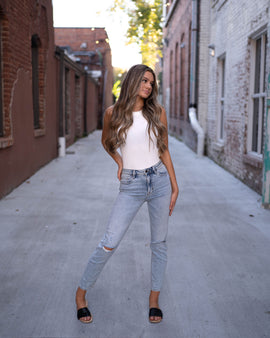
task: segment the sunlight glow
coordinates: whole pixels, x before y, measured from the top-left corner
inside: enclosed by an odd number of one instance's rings
[[[94,27],[105,27],[107,32],[112,53],[112,66],[126,69],[130,68],[133,64],[141,63],[141,56],[139,52],[139,48],[136,44],[126,45],[127,40],[125,35],[128,27],[128,18],[122,12],[112,13],[109,10],[114,1],[110,0],[94,1],[88,0],[64,0],[52,0],[53,6],[53,11],[54,27]]]

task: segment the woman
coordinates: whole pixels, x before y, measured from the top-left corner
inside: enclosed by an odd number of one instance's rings
[[[165,110],[157,103],[157,89],[156,76],[152,69],[144,65],[135,65],[128,72],[123,82],[119,99],[114,106],[108,108],[105,113],[102,137],[102,143],[105,149],[117,164],[118,168],[117,176],[120,181],[120,191],[115,203],[103,238],[94,252],[91,256],[76,293],[77,318],[84,323],[92,323],[92,316],[87,307],[85,297],[87,289],[94,284],[105,264],[117,247],[141,205],[146,201],[148,205],[150,220],[152,260],[151,259],[152,285],[149,300],[149,322],[158,323],[162,320],[163,314],[159,307],[158,301],[166,266],[167,256],[166,240],[168,225],[168,216],[172,214],[178,195],[178,187],[175,174],[168,147],[167,123]],[[120,148],[121,154],[116,150]]]

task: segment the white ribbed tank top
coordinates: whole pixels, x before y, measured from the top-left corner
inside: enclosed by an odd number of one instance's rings
[[[148,129],[148,124],[147,120],[143,116],[142,111],[133,112],[133,122],[132,126],[128,129],[125,144],[119,147],[122,155],[123,163],[123,168],[128,169],[133,169],[140,170],[148,168],[154,165],[160,161],[157,145],[157,141],[155,135],[151,132],[151,140],[149,140]]]

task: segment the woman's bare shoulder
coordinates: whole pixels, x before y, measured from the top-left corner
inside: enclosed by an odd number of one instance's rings
[[[109,107],[105,110],[105,114],[107,117],[111,117],[113,111],[114,105],[113,105]]]
[[[113,111],[114,106],[112,106],[108,107],[105,111],[104,116],[104,123],[109,123],[111,119]]]
[[[161,106],[161,112],[160,119],[163,124],[167,125],[167,119],[166,112],[163,106]]]
[[[166,111],[164,107],[160,105],[161,116],[166,115]]]

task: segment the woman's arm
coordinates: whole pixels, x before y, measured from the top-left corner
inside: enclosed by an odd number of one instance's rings
[[[120,155],[117,151],[114,153],[110,152],[107,148],[105,144],[105,142],[109,135],[110,123],[111,118],[113,109],[113,106],[107,108],[105,112],[103,123],[102,140],[102,144],[104,148],[108,153],[114,160],[117,164],[118,165],[118,169],[117,176],[119,180],[121,179],[121,175],[123,167],[122,157]]]
[[[162,161],[166,167],[169,174],[171,183],[172,191],[169,214],[171,217],[179,192],[179,190],[173,165],[168,147],[168,133],[167,131],[166,136],[164,141],[167,147],[167,148],[160,157]],[[161,118],[160,119],[166,128],[167,130],[167,119],[165,110],[162,108]]]

